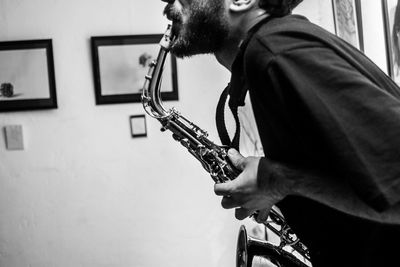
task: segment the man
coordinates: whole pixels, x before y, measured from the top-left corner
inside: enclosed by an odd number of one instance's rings
[[[390,262],[397,261],[395,240],[400,239],[400,90],[380,69],[353,47],[300,16],[290,15],[290,11],[302,0],[163,0],[169,3],[164,12],[173,23],[173,35],[172,52],[180,58],[203,53],[213,53],[221,64],[231,71],[232,75],[229,90],[229,105],[234,110],[244,105],[246,97],[250,96],[259,135],[266,157],[244,157],[231,148],[229,156],[234,165],[242,171],[241,175],[231,182],[215,185],[215,193],[222,196],[222,207],[236,209],[236,218],[241,220],[258,211],[257,221],[266,220],[273,204],[279,207],[295,232],[310,249],[313,266],[389,266]]]

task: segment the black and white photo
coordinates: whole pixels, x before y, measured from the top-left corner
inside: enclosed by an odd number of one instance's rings
[[[385,27],[386,43],[387,54],[388,68],[388,73],[396,83],[400,84],[400,5],[400,1],[396,0],[382,0],[383,12],[384,23]]]
[[[360,0],[332,0],[334,15],[335,32],[338,36],[354,46],[359,49],[363,51],[363,37],[362,28],[361,5]]]
[[[56,108],[57,105],[52,44],[52,40],[30,40],[28,41],[14,41],[0,42],[0,111],[12,111],[36,109],[41,109]]]
[[[130,124],[131,134],[132,138],[141,137],[146,137],[147,135],[147,130],[146,119],[145,115],[133,115],[131,116],[130,117]]]
[[[129,102],[140,102],[141,98],[142,88],[144,84],[144,78],[147,74],[151,62],[157,58],[158,44],[162,35],[153,35],[113,36],[92,37],[92,45],[93,65],[96,99],[96,104],[128,103]],[[176,58],[172,56],[168,58],[165,67],[162,91],[163,100],[178,100],[178,94]]]

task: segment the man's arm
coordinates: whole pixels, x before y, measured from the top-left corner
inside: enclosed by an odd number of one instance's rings
[[[317,171],[304,170],[300,168],[287,165],[269,160],[265,158],[259,158],[251,157],[245,158],[236,151],[231,149],[229,155],[230,159],[236,167],[242,170],[242,174],[234,180],[230,182],[222,184],[216,184],[214,190],[217,195],[223,196],[222,205],[225,209],[236,208],[236,218],[241,220],[251,215],[256,211],[262,211],[258,217],[258,222],[267,219],[268,211],[277,203],[289,195],[295,195],[308,198],[345,213],[357,217],[378,222],[392,224],[400,224],[400,205],[399,203],[383,211],[379,212],[360,199],[349,184],[338,182],[343,180],[328,174]]]

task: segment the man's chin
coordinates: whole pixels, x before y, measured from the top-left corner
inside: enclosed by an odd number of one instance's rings
[[[185,46],[187,45],[183,45],[177,40],[175,40],[172,44],[170,51],[173,54],[177,57],[179,58],[183,58],[193,56],[195,53],[192,51],[191,51],[190,47]]]
[[[205,49],[198,47],[194,45],[190,45],[189,43],[182,43],[178,40],[172,44],[170,51],[174,55],[179,58],[186,58],[191,57],[196,55],[207,54],[213,54],[214,52],[213,50],[209,49]]]
[[[199,39],[198,35],[194,36],[193,34],[187,34],[187,32],[178,26],[172,32],[174,37],[171,46],[170,52],[179,58],[191,57],[191,56],[203,54],[213,54],[216,50],[215,44],[213,46],[211,40],[215,39],[210,36],[205,36]]]
[[[194,55],[192,50],[192,46],[189,43],[180,33],[180,32],[175,30],[174,32],[173,30],[173,35],[174,37],[171,44],[170,52],[176,56],[176,57],[181,58],[188,57]]]

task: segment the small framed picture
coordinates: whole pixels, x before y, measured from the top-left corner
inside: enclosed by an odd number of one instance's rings
[[[131,135],[133,138],[140,137],[146,137],[147,135],[147,130],[146,119],[145,115],[133,115],[131,116],[130,117],[130,121]]]
[[[361,9],[361,5],[360,0],[332,0],[333,9],[334,17],[335,31],[338,36],[362,51],[364,51],[363,36],[362,20]]]
[[[396,0],[382,0],[383,12],[385,31],[388,68],[388,73],[397,84],[400,84],[400,1]]]
[[[150,63],[157,58],[159,47],[159,42],[163,35],[161,34],[153,35],[108,36],[91,38],[94,78],[95,88],[96,104],[109,104],[118,103],[141,102],[141,95],[143,88],[145,77],[148,73]],[[161,94],[162,100],[166,101],[171,100],[178,100],[178,89],[176,59],[173,55],[169,55],[164,66],[163,79]]]
[[[54,66],[53,57],[52,40],[48,39],[44,40],[37,40],[15,41],[0,42],[0,112],[42,109],[48,109],[57,108],[56,88]]]

